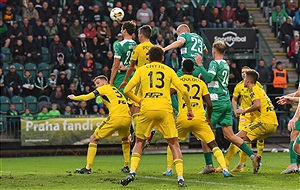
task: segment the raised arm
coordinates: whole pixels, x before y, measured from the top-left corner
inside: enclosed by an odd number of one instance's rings
[[[114,58],[114,62],[112,67],[110,79],[110,84],[113,85],[114,85],[114,80],[119,69],[120,65],[120,58]]]
[[[183,38],[179,38],[179,39],[171,44],[164,48],[163,48],[165,52],[172,49],[175,49],[182,46],[183,44],[184,46],[185,40]]]

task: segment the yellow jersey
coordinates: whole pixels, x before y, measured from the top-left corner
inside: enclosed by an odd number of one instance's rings
[[[251,106],[252,105],[252,101],[251,100],[249,91],[247,87],[244,87],[244,81],[242,80],[236,85],[233,92],[233,96],[237,98],[240,97],[240,107],[243,109],[245,109]],[[257,81],[255,86],[259,86],[258,87],[263,89],[263,86],[258,82]]]
[[[186,87],[190,97],[191,105],[194,115],[194,119],[205,119],[205,112],[203,104],[203,99],[202,97],[209,94],[209,93],[208,89],[206,85],[202,80],[191,75],[186,74],[179,78],[185,87]],[[186,117],[187,109],[186,104],[184,101],[180,92],[177,93],[178,99],[178,108],[179,114],[178,112],[178,117],[182,116]]]
[[[185,88],[180,80],[177,76],[175,72],[168,66],[158,62],[153,62],[143,66],[139,68],[126,86],[124,90],[125,94],[129,96],[128,97],[138,103],[142,98],[141,112],[147,110],[163,110],[173,112],[170,95],[170,89],[172,83],[179,91],[184,93],[186,100],[189,104],[187,106],[190,111],[190,103]],[[130,90],[140,83],[141,94],[141,98],[134,95]]]
[[[275,111],[274,112],[274,107],[268,96],[266,94],[264,90],[256,85],[249,89],[249,90],[251,101],[253,102],[258,99],[260,99],[261,107],[260,109],[253,112],[256,117],[257,118],[263,123],[274,124],[278,125],[277,117]]]
[[[82,95],[78,96],[75,97],[74,100],[81,101],[86,101],[94,98],[98,96],[100,96],[103,101],[103,102],[108,109],[109,111],[109,115],[112,116],[126,116],[130,117],[130,112],[126,99],[122,93],[115,87],[110,85],[111,84],[107,84],[99,87],[92,92],[86,95]]]
[[[138,62],[137,63],[136,66],[135,65],[136,70],[142,66],[143,66],[150,63],[149,62],[148,50],[154,45],[150,42],[143,42],[136,46],[136,47],[133,51],[133,53],[131,59]]]

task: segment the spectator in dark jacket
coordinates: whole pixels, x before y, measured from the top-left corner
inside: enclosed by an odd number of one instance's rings
[[[176,27],[184,22],[183,21],[183,20],[185,16],[183,9],[181,7],[181,3],[179,2],[177,2],[174,9],[172,10],[171,19],[174,23]]]
[[[35,93],[34,93],[36,97],[42,96],[43,95],[47,95],[48,97],[48,91],[47,86],[48,88],[47,79],[43,77],[43,75],[42,71],[38,71],[37,75],[35,79],[34,85],[35,87]]]
[[[99,9],[100,9],[98,5],[94,5],[93,7],[93,11],[90,12],[89,15],[88,21],[94,23],[96,23],[97,26],[100,26],[101,22],[102,21],[104,20],[104,16],[103,12],[100,11]]]
[[[287,46],[288,48],[294,35],[293,34],[294,27],[292,23],[292,18],[289,16],[286,20],[281,26],[280,30],[281,30],[280,34],[281,36],[281,40],[284,44],[285,45],[285,49],[286,51]]]
[[[195,13],[194,11],[195,15],[194,16],[195,20],[196,28],[199,29],[201,24],[202,20],[206,20],[208,23],[208,21],[210,17],[210,13],[207,7],[203,4],[200,7],[200,9],[195,9]]]
[[[127,9],[124,14],[125,14],[123,21],[127,21],[136,20],[136,13],[134,9],[133,8],[132,4],[129,4],[127,7]]]
[[[54,66],[53,73],[55,73],[57,79],[58,77],[58,75],[63,71],[64,71],[66,75],[68,80],[70,80],[71,76],[71,71],[68,67],[67,63],[65,63],[64,56],[64,54],[62,53],[58,53],[56,62]]]
[[[33,36],[36,40],[38,42],[39,46],[46,47],[47,47],[47,37],[45,28],[40,19],[36,19],[36,23],[33,26]]]
[[[248,21],[249,16],[249,12],[248,11],[245,7],[244,3],[242,1],[239,6],[235,11],[236,15],[236,26],[239,27],[244,27]]]
[[[169,19],[169,18],[166,11],[166,7],[163,5],[161,6],[160,6],[159,10],[157,10],[154,14],[154,20],[157,26],[161,24],[162,21],[168,21]]]
[[[29,70],[25,70],[24,77],[23,75],[22,82],[22,95],[26,96],[25,97],[33,94],[34,86],[34,81]]]
[[[52,15],[48,2],[43,2],[42,7],[42,8],[38,10],[39,16],[43,24],[44,23],[48,22],[48,19],[52,17]]]
[[[54,38],[53,42],[51,43],[49,48],[49,52],[51,56],[51,63],[54,63],[56,60],[57,56],[59,53],[63,53],[64,54],[65,47],[64,46],[60,41],[60,37],[57,35],[55,35]]]
[[[17,73],[14,65],[12,65],[11,64],[9,73],[6,74],[4,78],[4,82],[6,87],[8,97],[10,97],[10,98],[15,95],[19,95],[21,92],[21,87],[22,81],[21,76]]]
[[[24,44],[25,50],[26,62],[28,62],[39,63],[41,59],[41,48],[35,41],[32,35],[28,35],[27,38],[27,39]]]
[[[25,48],[22,40],[20,39],[18,39],[16,44],[13,46],[13,50],[12,53],[14,61],[19,63],[24,64],[26,58],[25,55]]]
[[[14,21],[12,27],[10,27],[9,31],[10,37],[9,35],[10,41],[10,46],[14,46],[19,38],[20,40],[22,36],[22,29],[18,22],[16,21]]]
[[[7,122],[8,127],[7,125],[7,127],[11,130],[13,135],[14,135],[15,138],[19,138],[20,134],[20,115],[19,117],[20,113],[15,109],[15,107],[16,109],[15,104],[11,103],[10,105],[10,109],[6,112],[7,117],[8,115]]]
[[[258,81],[263,85],[265,90],[266,90],[266,83],[268,83],[270,78],[268,77],[270,77],[269,74],[270,74],[269,70],[265,64],[264,60],[262,58],[260,61],[259,59],[259,63],[258,66],[254,69],[259,73],[259,77]]]
[[[82,85],[87,86],[85,85],[93,86],[93,80],[96,74],[95,65],[94,59],[91,57],[91,53],[87,52],[81,62],[79,66],[78,73],[79,77],[81,77],[82,83]]]
[[[222,17],[221,13],[220,13],[218,8],[215,7],[210,15],[209,24],[210,27],[213,28],[222,28]]]

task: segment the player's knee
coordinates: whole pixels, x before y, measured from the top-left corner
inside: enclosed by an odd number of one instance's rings
[[[293,147],[293,149],[299,156],[300,154],[300,144],[296,143],[295,143]]]
[[[211,150],[216,147],[218,146],[215,140],[212,141],[208,143],[207,144]]]

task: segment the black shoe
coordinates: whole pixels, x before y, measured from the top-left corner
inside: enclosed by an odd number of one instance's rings
[[[127,186],[129,183],[134,181],[135,177],[135,173],[129,173],[125,178],[121,179],[121,182],[120,182],[123,186]]]
[[[129,173],[130,171],[129,167],[127,166],[125,166],[120,170],[124,173]]]
[[[180,179],[178,182],[178,187],[187,187],[187,185],[183,179]]]
[[[153,138],[155,134],[155,130],[152,130],[150,136],[148,137],[142,150],[143,150],[149,146],[150,146],[151,142],[151,141]]]
[[[91,169],[86,169],[85,167],[81,169],[76,169],[76,172],[82,174],[86,174],[84,173],[88,174],[91,174]]]

